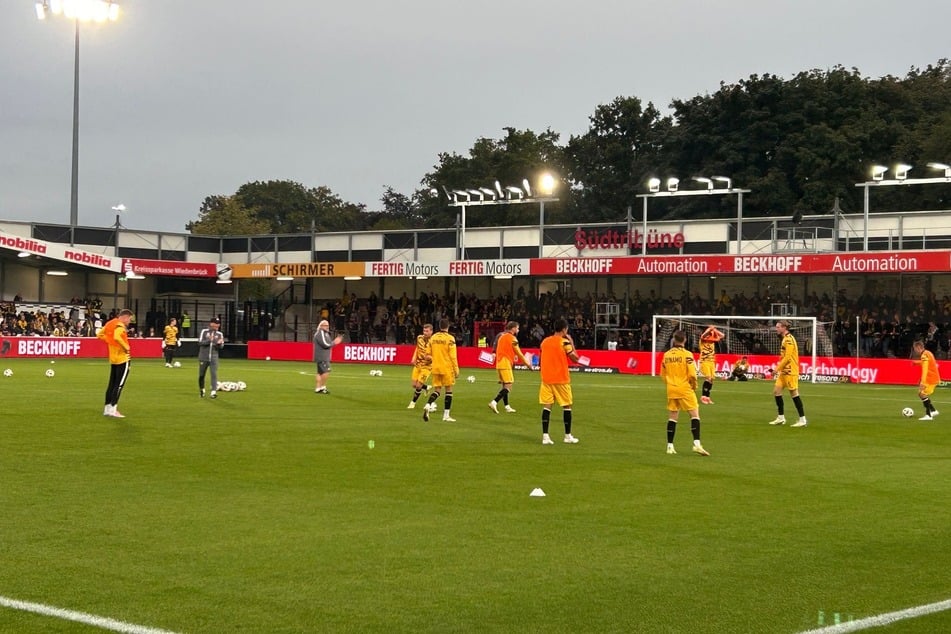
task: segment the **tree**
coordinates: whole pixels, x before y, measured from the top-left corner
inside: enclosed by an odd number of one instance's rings
[[[217,195],[207,197],[203,202],[199,212],[199,219],[186,224],[186,230],[197,235],[257,235],[269,233],[270,227],[266,222],[256,217],[253,211],[242,205],[240,201],[234,196],[223,196]]]
[[[467,156],[451,153],[440,153],[438,165],[420,181],[425,187],[414,194],[414,200],[426,225],[433,227],[452,227],[456,220],[456,209],[448,206],[444,191],[484,187],[493,189],[496,181],[502,186],[520,186],[523,180],[528,179],[532,185],[543,172],[551,172],[558,182],[564,172],[563,150],[558,144],[559,135],[549,130],[538,134],[529,130],[521,131],[508,126],[504,139],[478,138]],[[467,225],[480,226],[534,224],[537,211],[525,205],[484,206],[467,218]],[[555,194],[564,202],[571,193],[558,187]],[[559,204],[551,205],[553,223],[559,214]]]

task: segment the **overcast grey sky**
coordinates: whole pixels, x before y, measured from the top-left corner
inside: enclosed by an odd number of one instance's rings
[[[409,195],[443,152],[465,153],[478,137],[501,138],[503,127],[559,132],[563,139],[584,132],[596,107],[620,96],[636,96],[665,110],[671,100],[717,91],[720,81],[731,83],[754,74],[772,73],[787,78],[804,69],[857,68],[867,77],[900,76],[951,55],[951,3],[946,0],[893,1],[797,0],[654,1],[620,0],[484,0],[466,3],[452,0],[321,2],[313,0],[123,0],[119,22],[82,27],[80,50],[80,225],[109,226],[114,220],[113,205],[125,203],[124,227],[182,232],[207,195],[233,193],[243,182],[287,178],[311,186],[327,185],[344,200],[378,209],[385,185]],[[37,21],[32,0],[0,0],[0,219],[69,223],[73,72],[73,26],[64,18]]]

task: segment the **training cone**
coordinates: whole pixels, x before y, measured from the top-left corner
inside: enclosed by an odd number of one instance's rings
[[[531,497],[545,497],[546,495],[542,489],[540,488],[536,488],[531,491],[530,496]]]

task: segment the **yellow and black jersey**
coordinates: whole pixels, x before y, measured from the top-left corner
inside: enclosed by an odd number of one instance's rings
[[[675,346],[664,354],[661,367],[661,376],[666,383],[668,399],[678,399],[685,398],[696,390],[697,382],[697,375],[693,355],[683,347]]]
[[[699,347],[699,360],[701,363],[706,362],[711,362],[715,361],[716,351],[716,341],[705,341],[701,340]]]
[[[428,338],[423,335],[418,335],[416,339],[416,347],[413,358],[413,365],[418,368],[428,367],[432,367],[432,362],[430,338]]]
[[[780,360],[776,368],[776,373],[786,375],[799,374],[799,354],[797,341],[791,333],[786,333],[782,340],[780,350]]]

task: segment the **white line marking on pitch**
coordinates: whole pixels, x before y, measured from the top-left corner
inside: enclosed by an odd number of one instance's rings
[[[37,603],[18,600],[6,597],[0,595],[0,606],[86,624],[105,629],[126,634],[176,634],[171,631],[143,626],[124,622],[113,619],[55,607]]]
[[[840,634],[883,626],[899,621],[918,617],[951,609],[951,599],[870,617],[844,623],[803,631],[798,634]]]

